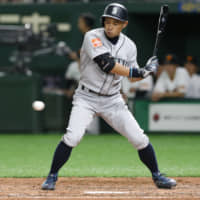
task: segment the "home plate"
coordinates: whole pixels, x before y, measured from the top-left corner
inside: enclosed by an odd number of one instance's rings
[[[127,194],[130,192],[126,191],[84,191],[84,194]]]

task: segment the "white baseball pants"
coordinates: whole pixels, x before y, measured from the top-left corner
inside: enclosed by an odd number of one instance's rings
[[[95,115],[102,117],[106,122],[118,132],[122,135],[126,137],[131,144],[138,150],[145,148],[149,143],[149,138],[145,135],[130,111],[128,109],[123,99],[120,94],[115,95],[110,97],[100,96],[90,92],[84,91],[78,88],[74,96],[73,105],[67,130],[62,139],[64,143],[65,143],[69,146],[74,147],[78,145],[85,133],[86,129],[90,123],[93,119]]]

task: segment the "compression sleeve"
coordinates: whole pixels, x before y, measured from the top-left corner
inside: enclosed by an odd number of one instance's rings
[[[131,67],[129,70],[129,77],[132,78],[143,78],[143,72],[144,74],[143,69],[139,68],[135,68]]]

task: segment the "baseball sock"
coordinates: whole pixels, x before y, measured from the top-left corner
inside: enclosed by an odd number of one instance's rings
[[[149,169],[152,172],[150,173],[155,173],[159,172],[158,167],[157,161],[156,157],[155,152],[152,145],[151,144],[150,142],[149,145],[145,148],[141,150],[138,151],[140,159]]]
[[[65,163],[69,158],[72,150],[72,147],[67,146],[62,140],[58,145],[56,149],[54,154],[52,163],[51,167],[50,174],[58,173],[59,170]]]

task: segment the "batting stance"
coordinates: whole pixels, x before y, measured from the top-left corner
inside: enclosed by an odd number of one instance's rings
[[[134,42],[121,32],[128,24],[128,11],[123,5],[116,3],[111,3],[106,7],[102,16],[102,24],[103,28],[94,29],[86,33],[84,39],[81,50],[80,61],[81,78],[77,89],[73,98],[73,105],[67,130],[55,151],[50,171],[48,177],[42,185],[42,189],[47,190],[54,190],[59,170],[69,158],[71,153],[72,149],[78,145],[84,135],[86,129],[96,114],[101,117],[112,127],[122,135],[125,136],[137,151],[141,160],[148,168],[151,171],[153,180],[157,187],[162,188],[171,188],[176,185],[176,181],[166,177],[160,173],[157,162],[155,153],[147,135],[145,135],[133,116],[126,106],[120,93],[121,81],[124,76],[131,78],[134,81],[138,81],[146,77],[157,70],[158,62],[156,57],[151,57],[144,68],[139,68],[136,58],[137,54],[136,46]]]

